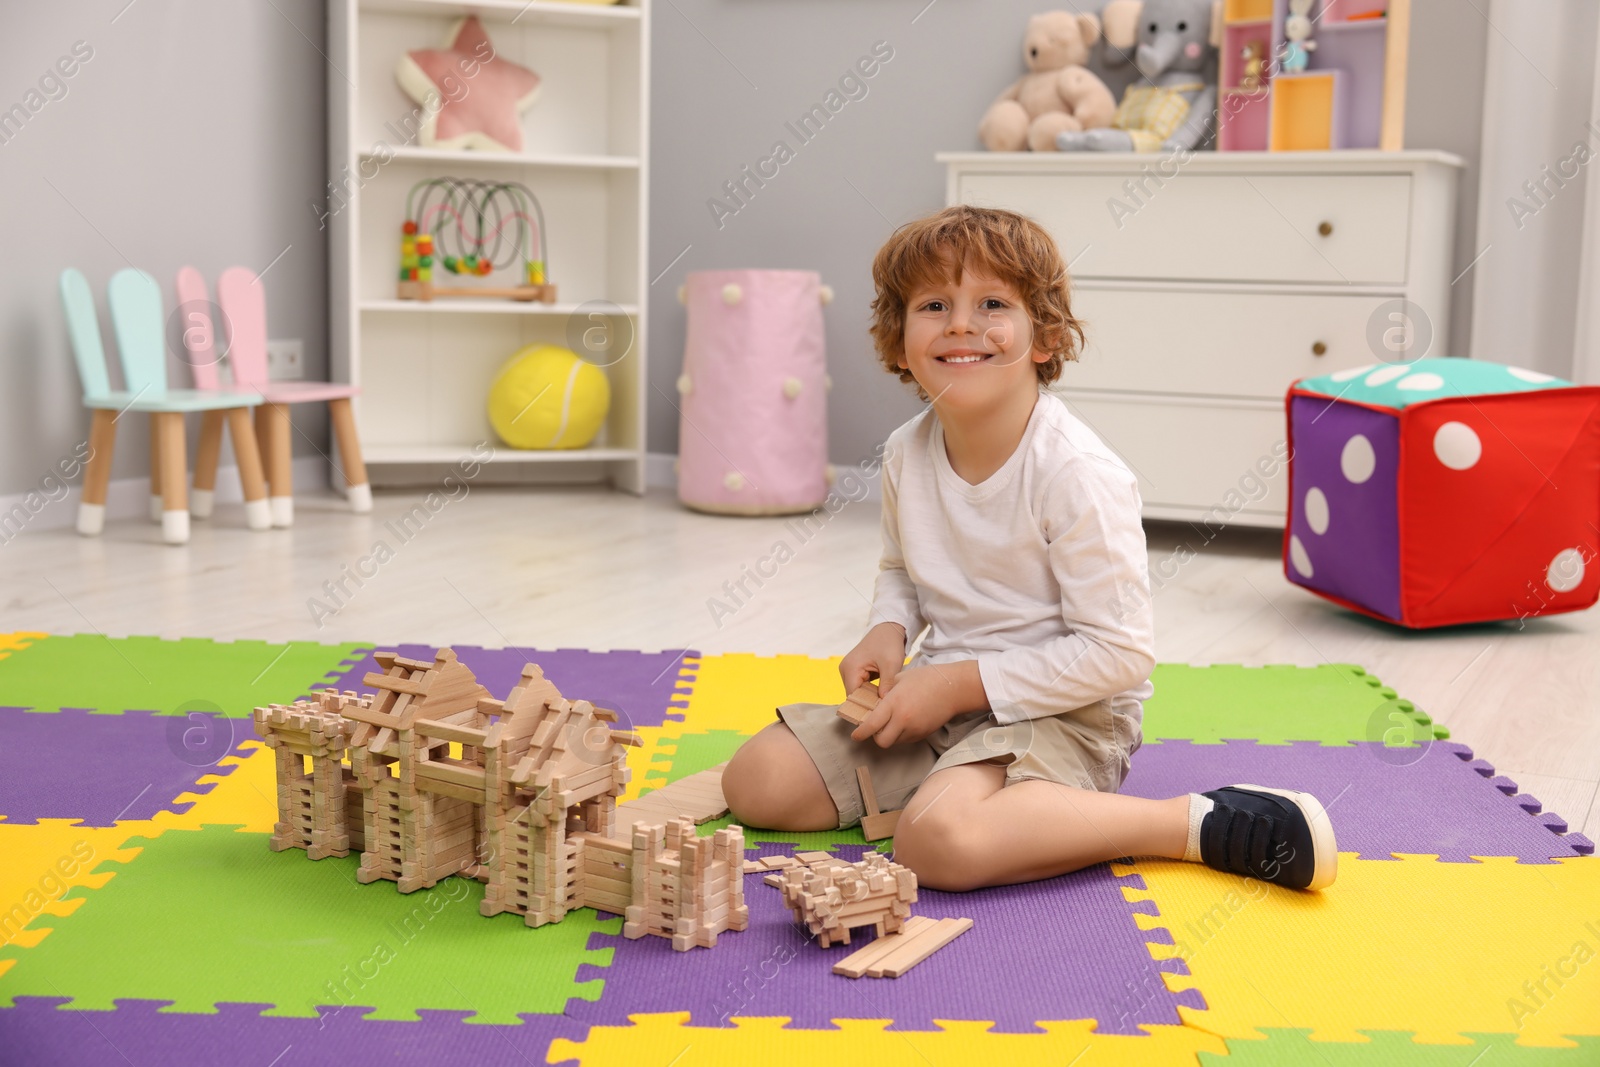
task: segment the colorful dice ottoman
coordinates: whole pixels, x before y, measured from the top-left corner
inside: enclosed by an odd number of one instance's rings
[[[1286,397],[1290,453],[1290,514],[1284,542],[1284,571],[1291,582],[1350,609],[1408,627],[1421,628],[1575,611],[1595,604],[1600,583],[1600,386],[1581,386],[1533,371],[1480,360],[1448,358],[1356,368],[1295,382]]]

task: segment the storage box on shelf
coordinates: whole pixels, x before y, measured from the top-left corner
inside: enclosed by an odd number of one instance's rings
[[[496,0],[334,0],[330,7],[330,163],[327,223],[331,230],[333,363],[337,377],[362,385],[358,414],[374,484],[437,477],[439,465],[483,462],[478,480],[606,481],[635,493],[643,489],[648,165],[649,3],[643,0],[624,5]],[[419,180],[443,175],[523,183],[538,196],[548,221],[547,266],[560,298],[554,303],[459,297],[423,302],[396,298],[397,253],[407,191]],[[536,71],[543,80],[539,100],[522,115],[524,150],[514,153],[439,149],[419,144],[420,111],[395,82],[395,63],[406,50],[440,47],[456,21],[472,13],[482,21],[499,56]],[[599,435],[583,449],[515,450],[499,442],[485,413],[489,386],[503,363],[521,347],[539,342],[571,348],[603,368],[610,384],[611,406]]]
[[[1029,215],[1051,232],[1070,266],[1074,313],[1086,323],[1087,342],[1078,363],[1068,365],[1058,386],[1072,411],[1106,439],[1138,475],[1147,517],[1255,526],[1283,526],[1286,502],[1284,393],[1292,380],[1379,361],[1449,354],[1450,289],[1458,158],[1436,151],[1193,153],[1186,161],[1136,154],[944,153],[936,158],[947,166],[947,202],[1008,208]],[[1412,348],[1395,350],[1396,328],[1410,324]]]
[[[1219,72],[1218,147],[1221,151],[1363,149],[1399,150],[1403,145],[1410,0],[1311,0],[1306,11],[1311,25],[1305,70],[1296,71],[1285,65],[1286,25],[1291,13],[1288,0],[1226,0]],[[1257,54],[1264,46],[1265,62],[1257,62]]]

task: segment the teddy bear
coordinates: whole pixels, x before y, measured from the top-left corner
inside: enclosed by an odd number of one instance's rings
[[[1022,55],[1029,72],[1012,85],[991,105],[979,125],[979,138],[990,151],[1055,151],[1058,133],[1109,126],[1117,102],[1106,85],[1083,65],[1100,35],[1100,19],[1094,14],[1062,11],[1045,12],[1029,18]]]

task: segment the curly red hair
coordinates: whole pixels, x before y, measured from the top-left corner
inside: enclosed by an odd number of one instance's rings
[[[899,227],[878,252],[871,268],[876,291],[870,329],[881,363],[904,382],[915,382],[912,374],[898,365],[904,354],[904,333],[908,299],[920,287],[949,281],[959,285],[964,265],[997,278],[1016,288],[1034,326],[1034,348],[1050,354],[1048,361],[1034,364],[1041,384],[1056,382],[1066,361],[1076,360],[1085,340],[1082,326],[1070,309],[1068,272],[1053,238],[1037,222],[1013,211],[958,204]],[[929,399],[918,386],[922,399]]]

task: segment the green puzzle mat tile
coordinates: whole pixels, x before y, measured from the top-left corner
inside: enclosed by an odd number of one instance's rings
[[[0,963],[15,960],[0,976],[0,1006],[12,1006],[17,997],[72,997],[74,1009],[111,1010],[119,998],[170,1000],[174,1012],[209,1012],[220,1002],[271,1003],[268,1015],[316,1017],[319,1007],[372,1007],[370,1018],[415,1021],[417,1008],[476,1012],[473,1022],[519,1025],[518,1013],[561,1013],[569,998],[598,999],[602,980],[574,981],[580,963],[609,967],[613,949],[585,949],[591,933],[619,933],[621,919],[600,920],[588,908],[569,913],[562,922],[534,930],[510,913],[487,919],[478,913],[484,887],[471,879],[449,878],[434,888],[403,895],[389,882],[356,883],[357,856],[311,862],[302,850],[270,851],[266,837],[209,827],[125,842],[142,850],[127,863],[105,865],[115,875],[99,889],[76,889],[62,900],[83,899],[71,914],[40,914],[31,926],[54,929],[30,948],[0,947]]]
[[[246,640],[223,642],[192,638],[165,640],[152,637],[107,638],[96,634],[51,636],[0,659],[0,705],[54,711],[67,706],[113,713],[132,710],[168,713],[196,710],[219,711],[226,716],[248,718],[256,705],[289,701],[326,682],[361,658],[373,646],[364,644],[272,643]]]
[[[11,633],[0,633],[0,660],[8,658],[16,653],[29,647],[34,643],[49,635],[39,632],[13,632]]]
[[[1154,696],[1144,704],[1144,740],[1185,739],[1200,743],[1218,743],[1230,739],[1254,740],[1267,745],[1309,740],[1338,745],[1367,741],[1401,745],[1450,736],[1447,730],[1357,665],[1239,667],[1231,665],[1196,667],[1178,664],[1158,664],[1152,676]]]
[[[1229,1039],[1226,1056],[1202,1049],[1197,1056],[1202,1067],[1586,1067],[1600,1063],[1600,1038],[1579,1038],[1572,1048],[1529,1047],[1516,1044],[1516,1033],[1472,1034],[1473,1043],[1460,1045],[1416,1044],[1409,1033],[1382,1031],[1367,1033],[1367,1044],[1310,1041],[1306,1031],[1262,1027],[1266,1040]]]

